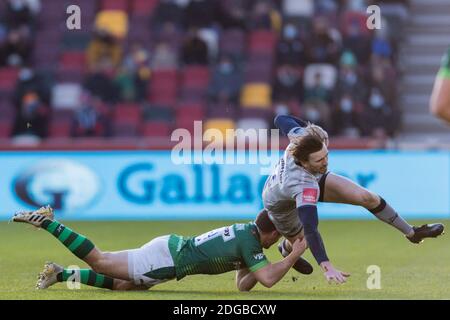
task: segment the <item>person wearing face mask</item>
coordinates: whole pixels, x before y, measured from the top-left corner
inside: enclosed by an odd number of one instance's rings
[[[208,91],[208,95],[210,99],[214,102],[237,102],[238,97],[241,85],[243,81],[241,72],[233,62],[231,58],[227,55],[223,55],[220,59],[214,70],[211,82]]]
[[[341,134],[353,136],[359,134],[359,128],[360,106],[350,93],[343,93],[337,100],[334,109],[333,114],[334,132],[337,134]]]
[[[295,25],[291,24],[286,24],[283,29],[282,38],[279,42],[277,48],[277,60],[278,64],[288,64],[298,66],[305,66],[306,62],[305,53],[305,45],[301,39],[297,29]]]
[[[297,101],[302,98],[303,92],[302,78],[299,70],[292,65],[285,64],[278,67],[274,84],[273,89],[273,100],[295,100]]]
[[[49,108],[41,102],[36,92],[31,90],[26,92],[17,107],[16,117],[13,132],[13,136],[30,135],[36,136],[40,138],[45,138],[47,135],[47,131],[49,119]]]

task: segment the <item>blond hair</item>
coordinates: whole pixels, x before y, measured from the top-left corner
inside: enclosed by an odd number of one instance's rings
[[[296,163],[299,164],[300,162],[307,161],[309,154],[321,150],[324,144],[328,147],[329,140],[327,132],[320,127],[314,124],[308,122],[307,126],[303,130],[301,134],[290,139],[291,144],[290,145],[288,151],[294,158]]]

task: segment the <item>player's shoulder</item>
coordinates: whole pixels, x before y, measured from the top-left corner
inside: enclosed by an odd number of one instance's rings
[[[245,223],[237,223],[233,225],[233,229],[237,238],[240,239],[244,239],[253,238],[257,233],[257,228],[254,222],[252,220],[251,222]]]

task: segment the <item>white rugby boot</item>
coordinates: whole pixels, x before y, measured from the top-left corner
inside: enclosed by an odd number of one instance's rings
[[[52,208],[48,205],[46,206],[34,211],[22,211],[16,212],[12,218],[12,221],[17,222],[21,222],[28,223],[38,228],[40,228],[42,224],[42,222],[48,219],[52,221],[53,221],[54,217],[54,213]]]
[[[44,270],[39,274],[37,283],[36,284],[36,289],[39,290],[47,289],[49,287],[58,282],[57,279],[57,274],[63,271],[63,267],[55,263],[51,262],[47,262],[44,267]]]

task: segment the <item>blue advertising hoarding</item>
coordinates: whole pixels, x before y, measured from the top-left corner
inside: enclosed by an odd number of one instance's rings
[[[0,157],[1,183],[0,194],[1,207],[0,219],[7,220],[17,210],[33,209],[42,205],[50,204],[57,209],[56,213],[59,219],[75,220],[142,219],[253,219],[262,206],[261,191],[267,176],[262,175],[259,164],[173,164],[170,151],[131,151],[50,152],[1,152]],[[330,155],[330,170],[347,177],[383,196],[404,218],[448,218],[450,211],[449,186],[450,182],[449,165],[450,154],[446,152],[394,152],[372,151],[332,151]],[[364,208],[339,204],[319,204],[320,219],[368,219],[373,217]]]

